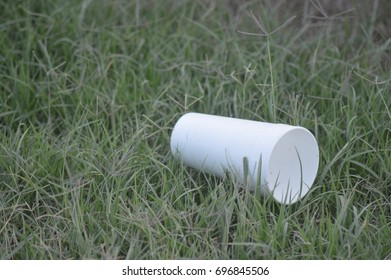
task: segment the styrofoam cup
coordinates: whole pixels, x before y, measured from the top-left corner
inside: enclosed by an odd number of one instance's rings
[[[175,157],[182,160],[184,164],[197,169],[223,177],[229,172],[241,183],[253,188],[260,186],[263,194],[273,196],[276,201],[285,204],[291,204],[303,197],[310,189],[315,179],[319,163],[319,154],[318,147],[315,137],[304,127],[281,124],[276,124],[247,120],[196,113],[187,113],[178,120],[171,135],[171,151]]]

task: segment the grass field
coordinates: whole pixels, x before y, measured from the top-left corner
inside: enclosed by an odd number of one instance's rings
[[[75,1],[1,1],[0,9],[0,259],[355,259],[391,259],[391,42],[387,17],[382,17],[383,12],[391,9],[389,1],[376,1],[364,9],[345,7],[338,10],[318,5],[318,1],[293,1],[267,5],[268,1]],[[317,138],[320,149],[320,168],[314,186],[304,199],[292,206],[283,206],[259,194],[241,189],[230,179],[220,179],[183,166],[170,155],[169,142],[172,127],[181,115],[190,111],[303,126],[311,130]],[[250,11],[262,20],[267,32],[277,31],[266,36],[247,35],[243,33],[262,33]],[[293,16],[297,16],[290,23],[277,29]]]

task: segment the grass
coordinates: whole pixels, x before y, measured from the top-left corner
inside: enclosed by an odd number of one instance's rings
[[[5,259],[303,259],[391,259],[391,96],[390,63],[391,39],[382,30],[381,10],[390,10],[389,3],[376,1],[365,14],[360,8],[335,18],[318,7],[315,1],[306,1],[291,11],[282,5],[268,6],[259,2],[159,1],[5,1],[0,4],[0,258]],[[171,156],[169,148],[170,133],[177,118],[190,111],[305,126],[315,134],[320,148],[320,169],[313,188],[303,200],[291,206],[280,205],[256,192],[241,189],[230,179],[221,179],[184,167]],[[297,16],[289,25],[266,37],[246,35],[237,31],[261,33],[249,11],[262,18],[265,29],[271,32],[292,16]]]

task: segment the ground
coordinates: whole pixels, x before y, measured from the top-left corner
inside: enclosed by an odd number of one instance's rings
[[[360,6],[352,0],[340,5],[330,5],[329,1],[275,1],[270,5],[264,1],[72,1],[3,1],[0,5],[0,257],[4,259],[378,259],[391,259],[391,130],[390,27],[386,12],[391,10],[389,1],[373,1],[373,5]],[[168,144],[172,128],[180,116],[190,111],[255,120],[305,126],[314,134],[320,147],[320,166],[318,176],[309,194],[295,205],[283,206],[268,198],[242,188],[229,178],[222,179],[185,167],[172,157]]]

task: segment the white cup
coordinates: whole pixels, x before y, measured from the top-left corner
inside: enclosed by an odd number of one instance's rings
[[[269,123],[217,116],[197,113],[187,113],[178,120],[171,135],[171,150],[174,156],[179,159],[185,164],[196,169],[222,177],[228,172],[232,173],[238,182],[252,188],[259,186],[264,195],[272,195],[275,200],[284,204],[290,204],[296,202],[308,192],[314,181],[317,173],[319,162],[319,154],[317,142],[313,135],[303,127]]]

